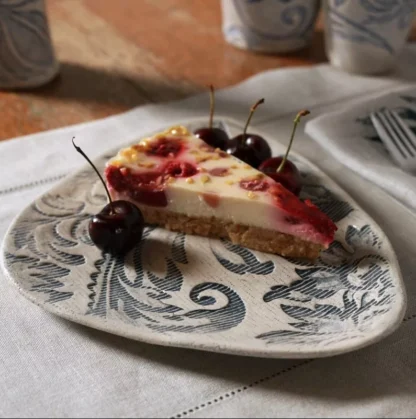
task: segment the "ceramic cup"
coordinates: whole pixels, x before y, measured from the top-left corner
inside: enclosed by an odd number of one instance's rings
[[[348,72],[363,74],[371,74],[386,73],[393,69],[409,35],[416,6],[416,1],[410,0],[324,0],[323,6],[324,12],[326,53],[331,64],[336,67]]]
[[[227,42],[239,48],[262,52],[277,53],[288,52],[304,48],[310,43],[320,5],[320,0],[222,0],[223,33]]]
[[[28,88],[37,87],[50,81],[58,72],[59,66],[55,56],[50,37],[48,23],[43,0],[0,0],[0,37],[1,41],[0,56],[0,89]]]

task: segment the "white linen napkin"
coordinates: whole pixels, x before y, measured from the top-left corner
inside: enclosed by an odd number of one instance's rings
[[[296,134],[295,149],[318,165],[354,197],[358,202],[383,228],[396,250],[407,289],[409,302],[404,323],[397,332],[376,345],[348,354],[332,358],[304,361],[255,359],[147,345],[83,327],[51,315],[28,301],[0,274],[0,417],[351,417],[413,417],[416,412],[416,286],[414,264],[416,253],[416,216],[383,191],[346,168],[300,130]],[[75,134],[78,143],[92,158],[141,134],[195,116],[207,115],[208,96],[204,94],[178,102],[144,107],[103,120],[32,135],[0,143],[0,240],[13,218],[25,206],[56,183],[59,178],[84,164],[83,160],[73,149],[69,139]],[[219,114],[244,120],[252,103],[263,95],[267,102],[254,117],[251,132],[261,128],[277,140],[287,143],[294,115],[301,108],[310,108],[312,115],[324,114],[363,96],[394,88],[415,80],[415,51],[409,47],[397,74],[389,77],[371,78],[343,74],[325,65],[311,68],[278,70],[260,74],[237,86],[217,92],[217,107]]]
[[[383,109],[397,110],[406,123],[412,128],[416,129],[416,87],[413,86],[391,92],[387,94],[382,94],[370,99],[366,98],[352,106],[322,115],[308,122],[305,130],[309,135],[336,158],[352,170],[381,187],[393,196],[411,208],[416,210],[416,175],[402,170],[393,160],[381,141],[370,119],[371,112]]]

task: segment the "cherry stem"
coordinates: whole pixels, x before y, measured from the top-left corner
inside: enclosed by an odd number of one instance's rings
[[[245,144],[246,137],[246,133],[251,120],[253,115],[255,111],[259,105],[264,103],[265,102],[264,98],[263,98],[259,100],[251,107],[249,116],[247,120],[246,124],[243,131],[242,139],[242,143]]]
[[[81,148],[77,146],[74,142],[74,136],[72,139],[72,143],[77,152],[81,154],[88,162],[92,167],[100,179],[106,191],[109,201],[111,209],[111,212],[114,213],[113,204],[113,202],[108,189],[106,185],[104,180],[96,167],[82,150]]]
[[[209,129],[212,129],[215,106],[214,89],[213,85],[210,85],[210,112],[209,125]]]
[[[297,126],[302,116],[305,116],[311,113],[310,112],[309,110],[301,110],[296,116],[294,120],[294,124],[289,144],[285,155],[276,171],[278,173],[280,173],[283,169],[286,163],[293,141]]]

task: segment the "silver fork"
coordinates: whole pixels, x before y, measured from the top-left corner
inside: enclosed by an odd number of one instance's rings
[[[410,171],[416,171],[416,136],[408,126],[401,118],[396,111],[383,110],[371,113],[371,120],[381,139],[396,162],[404,169]]]

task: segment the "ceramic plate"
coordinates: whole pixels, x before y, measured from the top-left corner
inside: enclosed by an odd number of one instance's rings
[[[100,211],[106,202],[104,191],[92,169],[87,167],[69,177],[30,205],[13,222],[3,242],[3,266],[9,277],[29,300],[51,312],[78,323],[148,343],[243,355],[282,358],[323,357],[354,350],[378,341],[390,333],[400,324],[405,308],[405,292],[396,257],[388,240],[378,225],[342,190],[317,168],[299,156],[292,155],[302,172],[304,186],[302,195],[309,198],[336,222],[339,229],[334,242],[315,263],[280,257],[243,248],[227,241],[180,234],[147,226],[142,243],[122,259],[102,254],[89,239],[87,225],[91,215]],[[221,122],[232,136],[241,131],[241,124],[224,118]],[[102,170],[106,160],[118,150],[113,150],[96,162]],[[203,125],[206,121],[181,121],[190,128]],[[274,153],[281,153],[285,147],[274,143]]]

